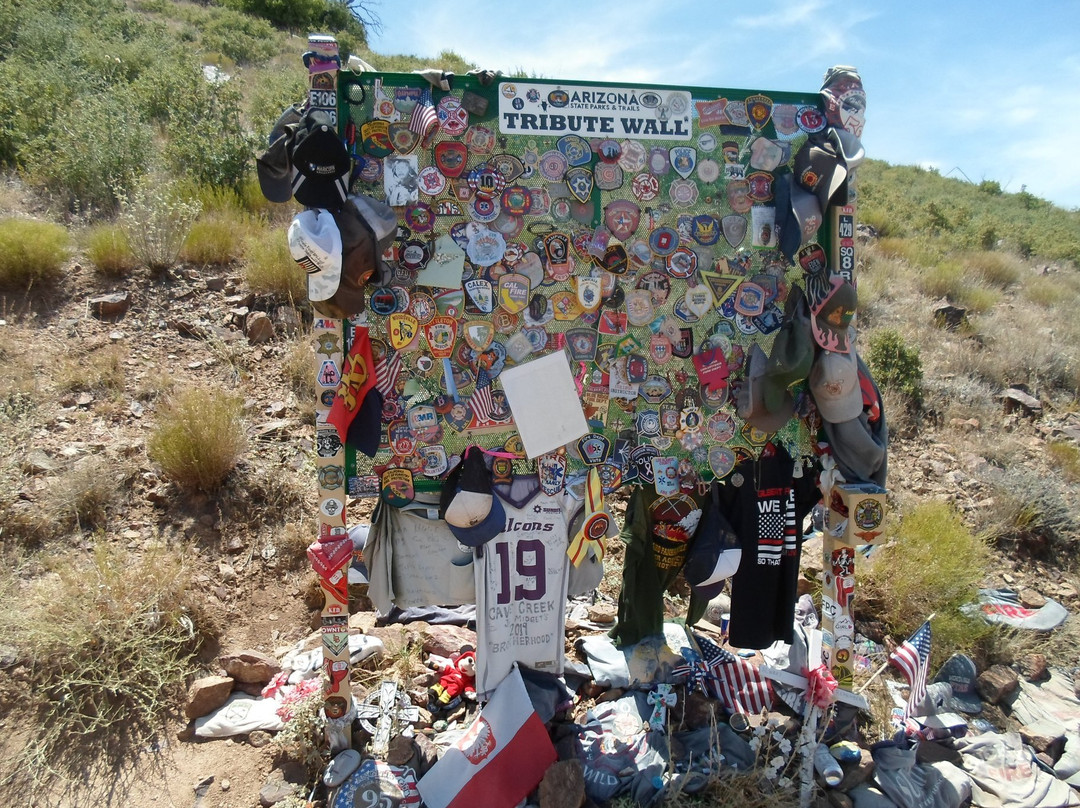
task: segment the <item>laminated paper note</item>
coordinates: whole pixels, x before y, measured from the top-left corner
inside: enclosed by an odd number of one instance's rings
[[[503,371],[499,376],[528,458],[532,459],[557,449],[589,432],[568,360],[564,351],[557,351],[546,356]]]

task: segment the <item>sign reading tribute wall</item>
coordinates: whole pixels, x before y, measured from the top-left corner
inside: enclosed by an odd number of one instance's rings
[[[470,443],[507,454],[495,472],[538,473],[551,482],[595,466],[606,491],[626,483],[651,485],[666,496],[727,475],[742,456],[754,456],[771,439],[798,456],[808,451],[809,435],[798,416],[805,397],[801,381],[765,399],[788,402],[780,418],[754,419],[764,405],[747,380],[756,345],[768,357],[792,295],[803,295],[809,274],[823,271],[832,246],[821,226],[823,217],[794,206],[792,176],[807,138],[827,127],[820,95],[717,89],[524,80],[454,77],[450,91],[433,88],[416,74],[340,73],[338,125],[353,159],[351,191],[386,201],[398,215],[398,236],[384,255],[383,273],[367,282],[366,311],[350,323],[367,326],[382,405],[382,437],[373,458],[349,452],[348,489],[353,496],[379,495],[388,470],[408,470],[417,486],[438,481]],[[538,457],[526,453],[520,434],[547,434],[543,389],[532,389],[519,425],[500,378],[504,372],[558,352],[566,355],[585,429],[562,447]]]

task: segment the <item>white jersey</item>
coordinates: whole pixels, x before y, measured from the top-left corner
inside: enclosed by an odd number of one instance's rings
[[[562,675],[564,663],[564,629],[569,560],[567,555],[569,514],[575,504],[568,496],[550,496],[539,491],[518,508],[502,499],[506,517],[505,531],[483,545],[483,556],[474,562],[477,611],[477,637],[478,641],[476,687],[479,698],[486,700],[516,662],[535,670]]]

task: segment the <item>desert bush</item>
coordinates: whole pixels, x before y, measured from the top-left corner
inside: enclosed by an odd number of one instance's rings
[[[1050,308],[1065,301],[1063,291],[1056,278],[1049,276],[1038,275],[1027,278],[1023,288],[1024,297],[1032,303],[1045,308]]]
[[[120,500],[120,477],[114,463],[102,457],[88,457],[76,462],[72,468],[57,476],[49,491],[50,508],[58,525],[65,529],[91,530],[105,527],[109,516]]]
[[[296,302],[306,300],[307,294],[306,276],[292,258],[284,232],[269,227],[249,238],[245,252],[244,274],[250,288],[254,293],[273,295],[281,299]]]
[[[196,647],[199,629],[192,618],[199,615],[189,600],[186,569],[180,556],[166,551],[151,552],[137,559],[100,541],[89,558],[57,557],[51,573],[20,585],[17,570],[0,572],[0,638],[15,649],[29,677],[23,710],[36,721],[14,775],[24,786],[55,775],[81,779],[94,759],[102,756],[115,765],[162,731],[170,710],[181,696],[185,676],[192,672],[191,656]]]
[[[162,271],[174,265],[190,229],[200,212],[199,204],[181,198],[175,186],[168,180],[158,175],[151,175],[144,178],[130,195],[120,190],[121,211],[118,223],[137,259],[151,270]]]
[[[183,261],[204,266],[229,264],[241,257],[244,241],[244,231],[248,224],[236,213],[217,212],[204,215],[194,222],[181,249],[179,256]]]
[[[206,82],[201,76],[195,83],[185,85],[183,96],[169,100],[173,107],[167,125],[168,138],[163,152],[175,176],[188,176],[197,182],[214,186],[239,187],[251,169],[255,153],[256,140],[241,123],[241,99],[239,89],[230,81],[219,83]]]
[[[959,611],[960,607],[974,601],[990,560],[989,545],[965,526],[959,514],[946,502],[932,501],[918,504],[908,513],[887,519],[885,535],[889,540],[871,559],[860,574],[857,609],[865,608],[883,622],[896,639],[907,638],[931,613],[935,613],[932,670],[956,650],[972,650],[992,631],[985,623],[970,618]]]
[[[313,351],[310,333],[302,333],[297,339],[293,340],[287,349],[282,362],[282,369],[288,386],[297,397],[298,405],[305,408],[314,405],[316,392],[314,380],[315,376],[313,364]]]
[[[220,390],[197,387],[181,391],[168,399],[159,414],[158,421],[147,441],[147,451],[151,459],[160,466],[164,474],[182,489],[193,491],[215,491],[242,459],[248,444],[242,416],[242,397]]]
[[[1066,488],[1060,480],[1051,475],[1045,475],[1019,464],[1013,464],[991,482],[993,509],[982,516],[985,531],[999,546],[1014,553],[1056,562],[1066,566],[1074,564],[1080,533],[1076,524],[1074,510],[1066,497]]]
[[[125,352],[120,346],[110,345],[101,349],[87,353],[75,351],[58,358],[54,364],[52,380],[59,391],[66,392],[79,392],[84,391],[97,392],[112,396],[119,395],[123,390],[126,379]]]
[[[923,372],[920,355],[917,347],[908,345],[898,331],[891,329],[882,329],[871,333],[869,341],[869,348],[865,360],[880,388],[900,393],[915,407],[921,405],[923,396],[922,385]]]
[[[10,218],[0,220],[0,286],[11,288],[24,288],[37,283],[49,283],[58,280],[62,275],[64,265],[70,255],[70,238],[65,228],[59,225],[35,220]]]
[[[990,285],[1004,290],[1015,284],[1021,279],[1023,267],[1015,257],[1005,253],[989,251],[974,252],[963,256],[962,262],[966,269]]]
[[[125,235],[122,229],[115,224],[102,224],[91,227],[82,237],[82,246],[84,254],[98,272],[104,276],[114,278],[126,277],[136,266],[137,262]]]

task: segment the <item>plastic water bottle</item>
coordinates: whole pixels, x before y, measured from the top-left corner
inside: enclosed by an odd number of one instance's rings
[[[815,749],[814,758],[814,768],[829,787],[836,787],[843,780],[843,771],[838,761],[834,758],[825,744],[819,743]]]

